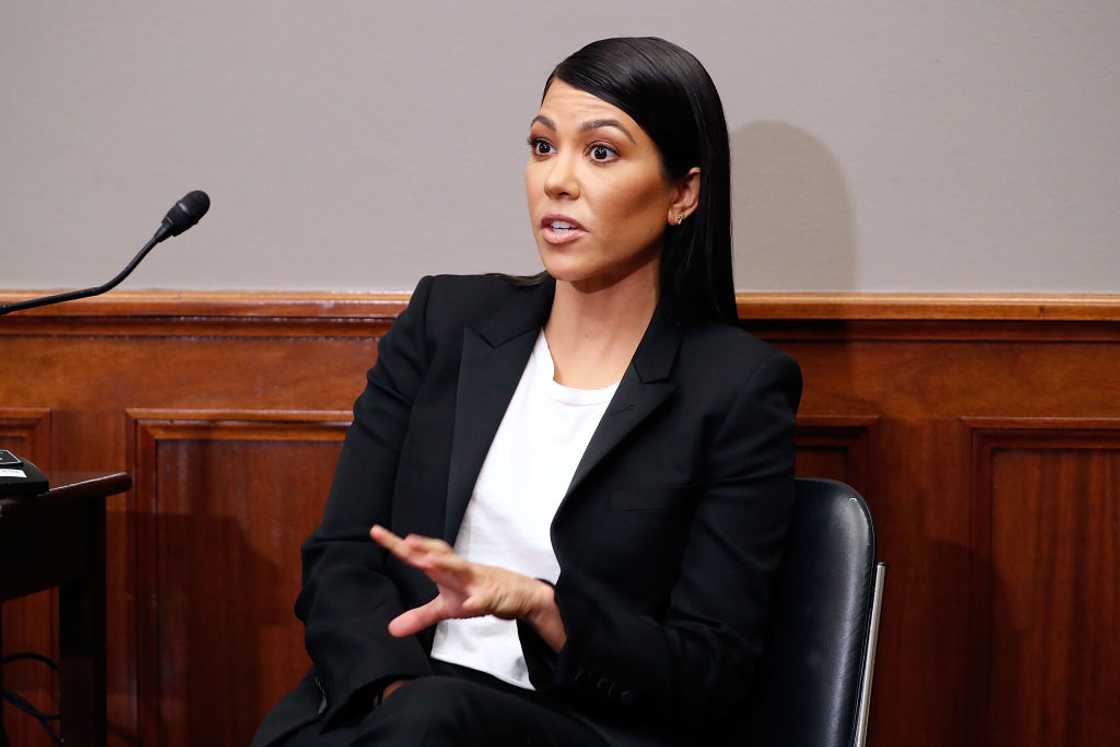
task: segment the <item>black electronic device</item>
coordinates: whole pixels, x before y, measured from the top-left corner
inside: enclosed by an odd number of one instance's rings
[[[49,484],[45,475],[32,463],[26,460],[15,459],[19,462],[19,466],[6,466],[0,465],[0,499],[5,498],[35,496],[48,492]],[[10,455],[10,452],[0,451],[0,454],[6,453]]]
[[[23,464],[22,460],[14,455],[12,452],[5,449],[0,449],[0,469],[7,468],[18,467]]]

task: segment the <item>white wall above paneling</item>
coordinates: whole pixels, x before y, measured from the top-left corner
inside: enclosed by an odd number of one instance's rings
[[[659,35],[685,46],[706,63],[725,103],[733,150],[737,286],[743,290],[1118,292],[1120,279],[1120,4],[1113,0],[993,3],[961,1],[735,2],[682,3],[665,0],[574,0],[553,4],[517,2],[293,2],[122,0],[103,2],[9,0],[0,10],[0,289],[96,285],[112,276],[138,249],[175,198],[196,187],[210,192],[214,207],[198,228],[161,246],[126,284],[129,288],[383,290],[412,288],[420,274],[539,269],[523,195],[524,139],[548,72],[562,57],[593,39],[616,35]]]

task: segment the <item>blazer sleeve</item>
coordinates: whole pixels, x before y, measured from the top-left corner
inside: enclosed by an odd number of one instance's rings
[[[566,629],[567,643],[558,654],[551,651],[527,623],[519,623],[520,636],[533,687],[604,705],[614,712],[641,713],[644,719],[668,722],[681,730],[698,730],[728,715],[748,697],[762,646],[769,600],[794,502],[793,461],[793,427],[802,385],[799,366],[788,356],[778,352],[760,364],[744,386],[735,393],[708,447],[705,488],[692,515],[682,560],[665,615],[657,617],[640,612],[610,588],[585,576],[559,577],[555,599]]]
[[[419,676],[431,672],[427,653],[416,637],[394,638],[386,632],[389,621],[404,610],[394,581],[385,573],[386,553],[367,534],[373,523],[390,524],[391,503],[401,445],[405,436],[414,399],[421,384],[429,356],[424,321],[433,278],[421,279],[408,305],[379,343],[377,363],[367,372],[367,385],[354,404],[354,418],[344,441],[321,524],[302,546],[303,585],[295,606],[296,615],[305,625],[305,644],[327,702],[324,723],[329,724],[358,692],[389,678]]]

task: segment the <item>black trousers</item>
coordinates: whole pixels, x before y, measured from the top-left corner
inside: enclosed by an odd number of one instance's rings
[[[515,687],[475,670],[433,660],[434,674],[408,682],[357,722],[319,734],[320,724],[314,722],[292,734],[284,742],[285,747],[361,747],[365,746],[410,747],[475,746],[608,747],[608,743],[593,729],[577,717],[557,706],[546,702],[534,692]]]

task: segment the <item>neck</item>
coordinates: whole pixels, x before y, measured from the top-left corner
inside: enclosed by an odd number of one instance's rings
[[[585,284],[557,280],[552,309],[545,327],[545,333],[551,344],[567,348],[590,348],[602,350],[619,347],[633,351],[649,324],[658,300],[658,283],[659,263],[655,260],[645,264],[616,282],[591,288]]]

